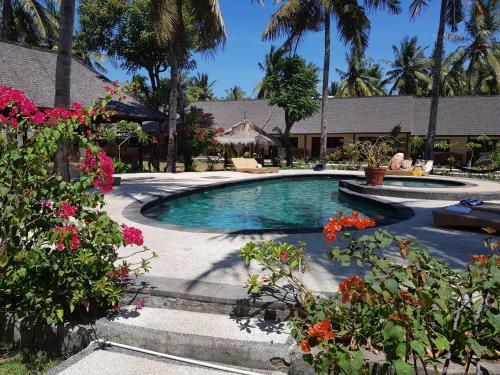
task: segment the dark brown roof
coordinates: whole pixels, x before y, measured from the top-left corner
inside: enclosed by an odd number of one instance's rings
[[[32,100],[40,107],[48,108],[53,107],[55,91],[55,72],[57,53],[51,50],[39,48],[21,46],[17,44],[5,42],[0,42],[0,86],[8,86],[25,91],[26,96]],[[111,81],[104,76],[98,73],[77,58],[73,58],[72,62],[71,85],[71,102],[77,102],[85,106],[91,105],[92,101],[104,93],[104,87],[109,86]],[[123,102],[111,102],[110,107],[117,111],[120,117],[138,121],[151,120],[166,120],[167,118],[164,114],[141,104],[132,95],[128,95]]]
[[[328,98],[326,117],[328,133],[388,133],[398,126],[402,127],[400,131],[418,135],[425,135],[427,131],[430,102],[430,98],[415,98],[411,96],[385,96],[379,97],[344,98]],[[478,96],[474,97],[446,97],[440,98],[439,114],[437,129],[438,135],[500,135],[500,96]],[[195,102],[191,104],[201,108],[207,113],[213,114],[217,125],[227,129],[245,118],[250,120],[268,133],[273,133],[275,128],[284,129],[284,118],[283,111],[277,107],[269,107],[266,100],[250,100],[230,101],[221,100],[216,101]],[[320,115],[319,110],[313,117],[296,123],[292,129],[292,134],[320,134]]]

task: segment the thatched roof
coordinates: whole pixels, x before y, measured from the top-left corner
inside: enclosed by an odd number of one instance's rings
[[[274,137],[268,134],[261,129],[255,125],[249,120],[244,120],[239,122],[224,132],[223,136],[218,141],[222,144],[237,144],[248,145],[252,144],[259,145],[278,145],[279,141]]]

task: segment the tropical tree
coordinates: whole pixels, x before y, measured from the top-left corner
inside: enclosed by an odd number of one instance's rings
[[[339,83],[337,82],[332,81],[328,89],[328,95],[333,97],[338,96],[339,88]]]
[[[320,153],[323,159],[326,153],[327,132],[325,118],[328,92],[330,61],[330,50],[331,16],[336,20],[336,28],[340,39],[346,43],[355,47],[359,50],[363,50],[367,46],[370,24],[364,8],[385,8],[394,13],[400,13],[399,0],[365,0],[362,5],[356,0],[288,0],[272,16],[264,32],[264,39],[275,39],[286,35],[285,47],[294,51],[298,44],[303,38],[305,33],[310,31],[315,32],[323,29],[325,37],[324,42],[325,49],[324,54],[322,86],[321,115],[321,130]]]
[[[462,43],[449,57],[450,66],[450,74],[461,74],[464,79],[466,87],[466,93],[469,95],[497,95],[500,91],[499,85],[500,75],[500,44],[495,37],[500,31],[500,18],[498,6],[498,0],[487,0],[484,4],[486,11],[479,11],[479,7],[475,7],[471,10],[469,19],[465,24],[466,36],[454,34],[449,35],[450,40]]]
[[[247,97],[245,91],[239,86],[235,85],[226,91],[226,100],[241,100],[246,98]]]
[[[193,100],[198,101],[207,101],[216,99],[213,90],[216,81],[210,81],[209,77],[207,73],[198,73],[197,76],[191,78],[188,84],[188,89],[187,93]]]
[[[286,54],[286,50],[283,48],[277,48],[272,45],[268,54],[265,55],[264,62],[259,62],[258,65],[259,69],[264,72],[264,78],[260,81],[255,88],[256,95],[257,99],[262,99],[266,98],[270,95],[269,88],[265,87],[264,83],[264,79],[268,77],[274,73],[276,65],[284,58]]]
[[[347,71],[336,69],[337,72],[340,78],[340,82],[336,90],[336,95],[342,97],[373,96],[384,95],[385,93],[382,83],[382,73],[380,67],[376,64],[370,64],[366,58],[364,57],[362,52],[352,49],[351,52],[346,54]]]
[[[166,171],[174,173],[176,156],[175,145],[175,138],[177,111],[177,86],[180,62],[188,47],[188,31],[192,30],[196,38],[194,45],[196,51],[205,52],[214,52],[217,47],[225,43],[226,37],[223,18],[220,9],[218,0],[153,0],[152,14],[159,42],[168,44],[171,64],[170,69],[170,75],[171,87],[169,101],[169,116],[168,125],[169,129],[168,148],[168,154]]]
[[[57,11],[60,0],[0,0],[0,38],[5,40],[25,43],[31,45],[52,47],[57,44],[58,26],[58,18],[54,15]]]
[[[391,94],[424,96],[427,93],[431,84],[431,79],[429,76],[430,66],[430,62],[426,57],[424,53],[426,48],[418,45],[417,37],[410,38],[406,37],[399,43],[399,46],[395,45],[392,46],[394,57],[394,61],[390,63],[391,69],[387,73],[387,77],[383,84],[393,84],[389,92]]]
[[[436,130],[439,102],[439,98],[441,91],[441,75],[444,45],[444,37],[446,24],[450,27],[453,32],[457,31],[458,24],[463,21],[464,17],[463,6],[463,0],[441,0],[440,5],[439,20],[436,41],[433,55],[432,72],[432,83],[431,100],[429,120],[425,146],[424,158],[428,160],[433,159],[434,147],[434,143],[436,135]],[[410,6],[411,17],[416,18],[421,12],[429,4],[429,0],[413,0]],[[475,0],[476,5],[483,12],[485,11],[480,0]]]
[[[55,89],[54,108],[69,108],[71,101],[71,73],[72,51],[72,46],[74,26],[75,10],[75,0],[61,0],[61,10],[59,22],[58,52],[57,54],[55,80]],[[70,180],[69,163],[69,145],[63,140],[58,146],[55,159],[54,166],[55,171],[62,176],[65,180]]]
[[[292,157],[290,140],[289,138],[292,127],[295,122],[311,117],[318,109],[316,86],[318,82],[317,73],[317,67],[311,64],[306,64],[305,60],[298,56],[284,58],[276,66],[275,72],[264,80],[264,84],[270,88],[269,105],[271,106],[276,105],[284,110],[285,122],[285,127],[281,137],[286,153],[286,159],[287,165],[292,166]]]

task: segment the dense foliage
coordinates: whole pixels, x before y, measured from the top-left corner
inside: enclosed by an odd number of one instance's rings
[[[117,253],[121,246],[133,246],[133,251],[145,252],[141,230],[116,223],[102,210],[104,203],[103,195],[112,189],[113,162],[97,145],[112,114],[104,109],[112,94],[122,95],[120,87],[109,88],[107,98],[86,109],[74,102],[70,110],[56,108],[42,111],[20,91],[0,86],[0,305],[2,311],[33,322],[50,323],[68,321],[75,317],[94,315],[117,304],[123,291],[120,281],[132,272],[138,273],[148,269],[148,258],[132,264]],[[79,178],[68,182],[53,172],[50,166],[60,142],[77,146],[84,152],[79,166]]]
[[[350,217],[338,211],[338,216],[331,219],[324,229],[328,242],[337,241],[327,253],[328,258],[346,267],[354,262],[367,271],[363,277],[354,275],[341,282],[337,293],[329,297],[314,295],[303,282],[300,274],[309,267],[304,243],[297,247],[290,244],[269,242],[262,245],[248,244],[239,253],[248,265],[253,259],[262,266],[263,274],[250,275],[247,284],[250,293],[257,293],[264,287],[288,284],[295,288],[299,312],[290,322],[293,334],[304,355],[304,360],[314,366],[316,373],[366,374],[370,373],[362,349],[385,353],[385,360],[380,367],[381,373],[410,374],[419,367],[432,368],[431,373],[447,374],[451,361],[462,363],[466,369],[486,358],[497,356],[499,348],[497,339],[500,332],[500,257],[498,253],[500,242],[493,237],[494,230],[487,229],[489,236],[483,241],[488,250],[483,254],[473,255],[465,270],[458,272],[429,254],[414,241],[395,236],[384,230],[362,235],[342,231],[349,228],[360,229],[374,226],[375,222],[354,212]]]

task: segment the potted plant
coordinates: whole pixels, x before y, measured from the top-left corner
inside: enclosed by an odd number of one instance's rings
[[[367,166],[364,168],[367,185],[375,186],[382,185],[384,176],[388,167],[382,166],[387,159],[392,149],[391,144],[383,136],[374,141],[365,141],[357,144],[361,155],[367,162]]]

